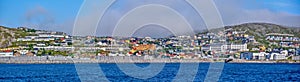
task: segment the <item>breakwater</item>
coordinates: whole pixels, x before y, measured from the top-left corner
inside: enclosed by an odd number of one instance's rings
[[[141,56],[113,56],[115,57],[109,56],[101,56],[93,58],[76,58],[60,56],[48,56],[50,57],[44,56],[35,56],[27,57],[29,56],[25,56],[23,57],[0,57],[0,63],[5,64],[55,64],[74,63],[197,63],[208,62],[206,63],[215,62],[224,62],[224,59],[180,59],[162,58],[156,58]],[[228,63],[300,63],[300,61],[248,61],[239,59],[235,59],[232,61]]]
[[[140,56],[141,57],[135,56],[117,56],[113,57],[109,56],[104,56],[93,58],[76,58],[66,57],[60,56],[62,57],[57,57],[51,56],[53,57],[39,56],[35,56],[31,57],[1,57],[0,59],[0,63],[17,64],[54,64],[73,63],[150,63],[186,63],[206,62],[212,62],[209,60],[189,59],[179,59],[161,58],[152,58]]]

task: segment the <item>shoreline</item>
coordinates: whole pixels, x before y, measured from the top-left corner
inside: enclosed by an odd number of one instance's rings
[[[41,57],[35,56],[33,57],[12,57],[0,58],[0,64],[84,64],[84,63],[88,64],[99,63],[99,64],[104,63],[102,64],[111,63],[220,63],[224,62],[225,64],[224,60],[220,59],[179,59],[161,58],[155,58],[149,59],[142,57],[101,57],[96,59],[82,58],[77,58],[59,57],[52,57],[46,58],[48,57]],[[229,62],[225,62],[228,63],[263,63],[261,64],[268,63],[272,63],[276,64],[285,63],[291,63],[300,64],[300,61],[270,61],[254,60],[248,61],[250,60],[233,59],[233,60]]]
[[[121,62],[123,63],[119,62],[115,63],[116,62],[97,62],[99,63],[94,62],[74,63],[67,63],[63,62],[65,63],[0,63],[0,65],[3,64],[131,64],[134,62]],[[292,63],[286,63],[282,62],[272,63],[268,62],[264,63],[252,62],[231,62],[226,64],[300,64],[300,62]],[[218,63],[216,62],[135,62],[135,64],[139,64],[152,63],[162,63],[171,64],[186,63],[186,64],[191,63]]]

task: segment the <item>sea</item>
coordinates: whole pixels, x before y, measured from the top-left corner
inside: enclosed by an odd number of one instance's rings
[[[215,81],[222,82],[240,81],[245,82],[251,82],[255,81],[263,82],[278,81],[280,82],[285,81],[300,82],[300,64],[275,63],[225,63],[222,68],[220,72],[220,77],[214,77]],[[84,76],[94,76],[100,74],[83,74],[76,72],[80,70],[75,66],[77,64],[0,64],[0,82],[26,82],[30,81],[37,82],[45,82],[49,81],[54,82],[77,82],[84,81],[80,75]],[[182,63],[168,63],[164,64],[162,69],[158,73],[152,77],[145,78],[141,78],[129,75],[120,69],[119,64],[111,63],[107,63],[105,64],[97,64],[97,66],[102,69],[97,70],[102,72],[101,76],[96,77],[101,78],[107,81],[116,82],[145,82],[143,81],[150,82],[170,82],[179,77],[182,81],[186,81],[203,82],[207,77],[209,71],[219,71],[217,70],[209,70],[211,63],[201,63],[185,64],[186,68],[189,65],[197,66],[197,70],[193,72],[197,75],[193,76],[188,73],[184,73],[178,74],[181,67],[180,67]],[[139,63],[137,64],[133,64],[141,68],[147,68],[151,63]],[[85,67],[79,69],[94,70],[88,67],[89,65]],[[90,77],[90,81],[98,81]],[[192,80],[185,80],[187,76],[187,78],[192,78]],[[140,76],[147,75],[141,73]],[[190,71],[189,69],[185,71]]]

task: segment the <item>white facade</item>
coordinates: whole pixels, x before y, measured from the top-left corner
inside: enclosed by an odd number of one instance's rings
[[[287,56],[286,58],[287,54],[277,53],[271,53],[270,60],[282,60],[287,59]]]
[[[62,35],[57,35],[45,34],[40,34],[39,37],[49,37],[47,38],[51,37],[60,38],[64,38],[66,36]]]
[[[214,44],[209,46],[203,47],[202,46],[202,50],[208,50],[218,52],[226,52],[227,51],[232,52],[233,50],[242,51],[249,51],[249,49],[247,49],[247,44],[230,44],[228,45],[224,44],[226,45],[218,44]]]
[[[224,45],[227,50],[232,50],[245,51],[249,51],[249,49],[247,49],[247,44],[231,44],[229,45]]]
[[[26,53],[30,52],[27,50],[19,50],[18,53],[19,51],[21,55],[26,55]]]
[[[52,38],[32,38],[26,37],[28,38],[18,38],[17,41],[52,41],[56,39]]]
[[[13,57],[13,52],[0,52],[0,57]]]
[[[294,56],[293,55],[292,60],[300,60],[300,56]]]
[[[56,38],[63,38],[67,36],[64,35],[50,34],[40,34],[37,36],[25,36],[25,38],[18,38],[17,41],[50,41],[55,39]],[[68,35],[67,38],[69,38]]]
[[[253,53],[253,59],[263,60],[267,58],[266,57],[267,53],[265,52],[262,52],[258,53]]]

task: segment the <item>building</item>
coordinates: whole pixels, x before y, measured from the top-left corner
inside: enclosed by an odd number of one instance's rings
[[[279,53],[271,53],[271,60],[284,60],[287,59],[288,51],[286,50],[284,50]],[[274,59],[272,59],[272,58],[273,58]]]
[[[249,51],[248,47],[247,49],[247,44],[228,44],[230,45],[225,45],[225,47],[227,50],[234,51],[232,50],[241,51]]]
[[[253,53],[249,52],[242,52],[240,55],[240,59],[251,60],[253,59]]]
[[[286,56],[282,54],[278,53],[271,53],[270,56],[270,60],[282,60],[286,59]]]
[[[299,43],[300,39],[299,37],[295,37],[295,36],[291,34],[286,34],[274,33],[270,33],[265,35],[267,36],[266,39],[266,40],[270,41],[272,44],[279,45],[283,47],[292,47],[297,48],[299,47]],[[276,41],[280,41],[281,42],[276,42]]]
[[[279,53],[275,53],[277,52],[273,53],[275,52],[269,54],[270,58],[268,59],[273,60],[283,60],[287,59],[288,53],[288,51],[286,50],[284,50]]]
[[[296,49],[296,53],[295,54],[296,56],[300,56],[300,49]]]
[[[248,47],[247,49],[247,44],[224,44],[216,43],[214,44],[209,45],[205,46],[204,47],[203,45],[201,50],[207,50],[205,51],[209,50],[217,53],[223,53],[227,52],[232,53],[245,51],[249,51]]]
[[[300,56],[298,55],[299,56],[294,56],[293,55],[292,60],[298,60],[299,61],[300,60]]]
[[[29,50],[18,50],[16,51],[20,53],[20,55],[26,55],[26,53],[29,53]]]
[[[13,57],[13,52],[0,52],[0,57]]]
[[[224,49],[224,45],[222,44],[211,44],[210,47],[210,51],[212,51],[218,53],[225,52],[226,49]]]
[[[265,34],[267,35],[266,40],[275,41],[299,41],[299,38],[297,37],[293,37],[295,36],[291,34],[287,34],[273,33],[268,33],[270,34]]]
[[[266,55],[269,54],[265,52],[261,52],[259,53],[253,53],[253,59],[256,60],[262,60],[266,59]]]
[[[33,34],[35,35],[30,36],[26,36],[22,38],[18,38],[16,41],[18,42],[19,46],[27,46],[32,44],[38,46],[51,46],[49,45],[54,46],[67,46],[72,44],[72,37],[65,34],[66,33],[60,32],[53,32],[41,31],[37,31]]]

